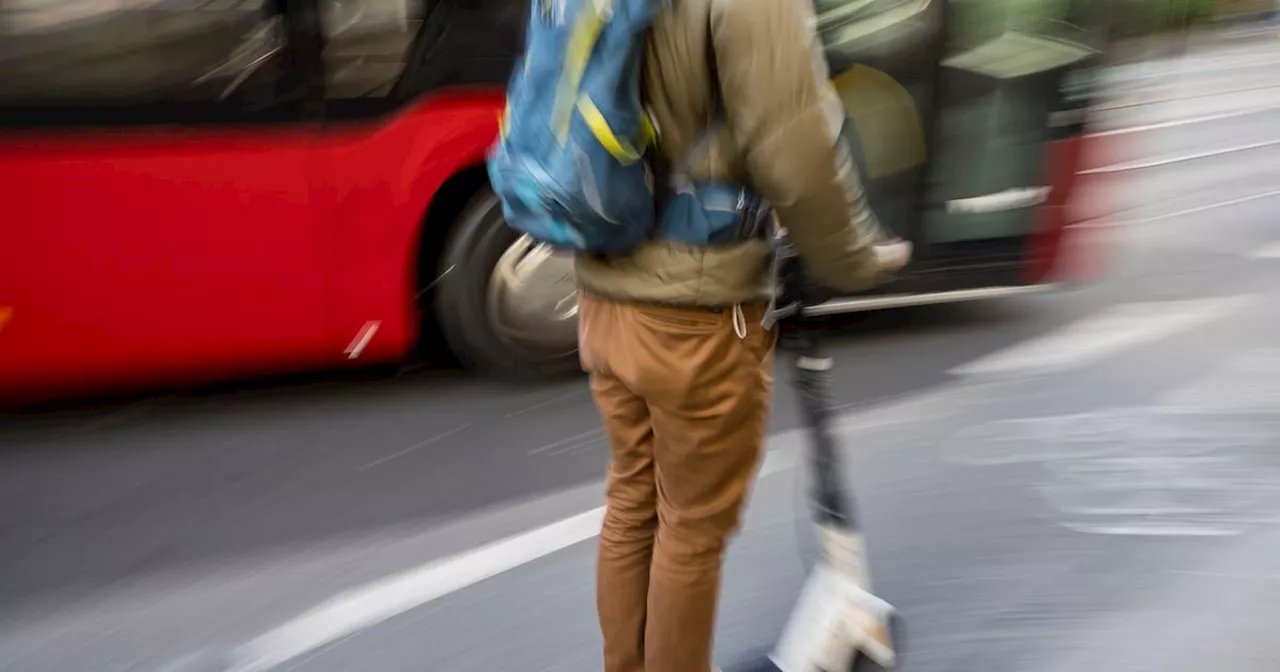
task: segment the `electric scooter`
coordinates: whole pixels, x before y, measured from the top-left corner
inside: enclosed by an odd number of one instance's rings
[[[828,291],[810,282],[795,251],[779,233],[778,260],[783,292],[770,314],[779,326],[779,347],[794,366],[792,374],[809,439],[810,507],[822,551],[778,644],[768,658],[783,672],[871,672],[878,669],[893,669],[898,661],[900,622],[893,607],[871,592],[864,540],[858,527],[852,495],[848,492],[831,422],[830,381],[834,360],[822,350],[823,320],[805,311],[832,297]]]

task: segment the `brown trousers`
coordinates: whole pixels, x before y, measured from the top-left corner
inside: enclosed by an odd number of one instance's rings
[[[728,538],[735,532],[762,450],[771,398],[773,335],[760,326],[763,309],[744,307],[741,312],[642,306],[583,296],[579,316],[581,357],[613,451],[607,482],[607,511],[599,543],[597,598],[606,672],[708,672],[712,667],[712,646],[723,558]]]

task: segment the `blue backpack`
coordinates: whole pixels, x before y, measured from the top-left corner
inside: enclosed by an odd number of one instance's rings
[[[511,77],[499,142],[487,160],[490,181],[502,203],[508,226],[556,248],[597,253],[625,253],[654,237],[695,246],[728,243],[758,234],[767,218],[758,197],[740,185],[687,179],[692,168],[706,153],[723,124],[714,122],[680,165],[669,168],[659,195],[654,192],[654,173],[645,155],[657,137],[642,103],[640,71],[647,32],[657,12],[669,3],[663,0],[533,0],[524,56]]]
[[[640,71],[647,30],[663,3],[657,0],[532,0],[524,56],[511,77],[499,142],[488,159],[489,180],[502,201],[507,224],[539,241],[560,248],[604,253],[629,251],[651,236],[656,224],[653,179],[645,154],[656,137],[641,100]]]

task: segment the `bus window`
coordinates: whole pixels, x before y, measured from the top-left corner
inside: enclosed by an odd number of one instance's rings
[[[289,32],[274,0],[201,0],[194,4],[178,0],[128,0],[114,4],[85,1],[62,3],[7,0],[0,4],[0,107],[6,124],[33,125],[198,122],[203,117],[225,121],[268,118],[282,111],[288,101],[301,102],[303,95],[298,59],[290,52]]]
[[[374,116],[394,111],[431,92],[456,86],[504,86],[523,39],[527,0],[321,0],[325,36],[326,104],[328,117],[338,120]]]
[[[883,224],[902,237],[918,240],[919,190],[927,159],[927,140],[932,104],[937,43],[941,35],[942,1],[918,0],[816,0],[818,28],[828,62],[832,84],[841,99],[847,118],[843,134],[852,149],[869,201]]]
[[[824,41],[828,48],[839,48],[868,49],[870,45],[867,40],[873,38],[870,42],[898,41],[898,36],[904,28],[910,28],[910,23],[924,18],[933,0],[814,0],[820,29],[824,34]]]
[[[346,99],[388,96],[406,68],[414,37],[422,25],[426,4],[418,0],[323,0],[322,19],[326,41],[324,57],[327,83],[326,95],[333,99]]]

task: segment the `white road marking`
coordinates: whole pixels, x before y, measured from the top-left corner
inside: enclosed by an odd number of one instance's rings
[[[605,439],[603,430],[599,428],[594,428],[559,440],[528,451],[529,455],[543,454],[556,455],[568,452],[575,452],[598,445],[603,445]]]
[[[1116,536],[1166,536],[1189,537],[1207,537],[1238,536],[1241,531],[1230,528],[1172,524],[1108,525],[1073,523],[1063,523],[1063,526],[1078,532]]]
[[[1223,578],[1272,582],[1280,580],[1280,574],[1245,573],[1239,572],[1223,572],[1196,570],[1164,569],[1161,573],[1177,575],[1201,577],[1208,577],[1216,579]]]
[[[1068,629],[1049,630],[1058,645],[1027,668],[1027,672],[1080,672],[1084,670],[1260,670],[1275,669],[1264,652],[1274,651],[1274,628],[1267,625],[1270,606],[1275,603],[1275,585],[1222,581],[1224,576],[1276,578],[1276,558],[1280,556],[1280,533],[1273,529],[1229,539],[1218,539],[1194,545],[1202,549],[1185,554],[1174,548],[1152,557],[1144,574],[1161,580],[1162,588],[1137,590],[1112,602],[1090,602],[1091,607],[1071,614],[1080,618]]]
[[[1257,249],[1251,252],[1249,256],[1255,259],[1280,259],[1280,241]]]
[[[560,521],[450,558],[445,558],[342,594],[237,649],[228,672],[264,672],[329,643],[363,630],[426,603],[549,554],[589,539],[598,534],[605,509],[597,508]]]
[[[1163,98],[1140,98],[1136,100],[1130,100],[1146,91],[1157,91],[1163,89],[1167,90],[1175,87],[1166,86],[1143,90],[1137,90],[1126,92],[1124,96],[1130,98],[1128,102],[1104,104],[1093,108],[1097,112],[1107,112],[1157,106],[1162,104],[1186,102],[1195,100],[1218,99],[1231,95],[1245,93],[1254,93],[1279,88],[1278,84],[1267,84],[1263,85],[1234,88],[1233,89],[1167,96]]]
[[[1107,84],[1118,85],[1149,79],[1160,79],[1164,80],[1184,74],[1199,74],[1234,71],[1252,68],[1279,65],[1280,61],[1268,55],[1260,58],[1251,54],[1223,54],[1215,56],[1195,58],[1197,67],[1188,67],[1180,59],[1149,61],[1141,65],[1119,66],[1112,69],[1112,74],[1105,78]]]
[[[441,559],[341,594],[294,619],[236,649],[225,672],[265,672],[312,651],[427,603],[550,554],[596,537],[603,521],[605,507],[598,507],[577,515],[454,556]],[[760,477],[793,468],[797,465],[797,450],[770,450],[759,472]]]
[[[1043,481],[1036,486],[1045,502],[1063,517],[1058,523],[1075,531],[1094,534],[1134,536],[1234,536],[1280,519],[1280,466],[1270,450],[1280,424],[1274,414],[1275,372],[1280,370],[1277,351],[1263,350],[1240,356],[1201,379],[1163,394],[1155,406],[1107,409],[1059,416],[1003,419],[961,429],[941,443],[942,458],[949,462],[974,466],[1038,463]],[[1231,398],[1217,398],[1223,390],[1240,388],[1242,397],[1255,397],[1263,380],[1271,381],[1271,404],[1265,396],[1250,407]]]
[[[1025,342],[952,369],[951,374],[963,376],[1030,375],[1049,373],[1086,365],[1136,345],[1165,338],[1197,327],[1238,311],[1258,301],[1257,296],[1232,296],[1223,298],[1127,304],[1113,307],[1095,316],[1082,320],[1048,335]]]
[[[1189,385],[1178,388],[1163,396],[1162,407],[1184,411],[1226,414],[1260,414],[1271,413],[1280,408],[1280,349],[1270,348],[1250,351],[1234,357],[1213,373]]]
[[[431,445],[472,427],[472,423],[468,423],[427,439],[368,463],[359,468],[359,471],[363,471],[384,463],[409,453]]]
[[[1236,110],[1220,113],[1172,120],[1141,125],[1125,127],[1091,133],[1089,137],[1105,137],[1134,134],[1153,131],[1225,120],[1268,112],[1280,111],[1280,103],[1242,110]]]
[[[1096,225],[1090,224],[1074,225],[1086,228],[1109,228],[1142,225],[1197,213],[1213,210],[1238,204],[1280,196],[1280,189],[1278,189],[1199,206],[1198,206],[1138,219],[1109,221],[1103,220]]]
[[[990,397],[991,384],[972,384],[963,381],[950,383],[925,391],[878,400],[870,404],[853,403],[834,406],[831,411],[842,414],[837,420],[839,430],[847,433],[862,432],[918,422],[921,417],[941,418],[956,414],[967,409],[970,402],[985,400]]]
[[[604,507],[598,507],[454,556],[445,557],[345,592],[233,650],[223,672],[265,672],[427,603],[597,536],[604,516]],[[1059,367],[1082,362],[1209,320],[1243,301],[1238,297],[1226,299],[1156,304],[1159,310],[1143,305],[1116,310],[1109,320],[1096,321],[1093,330],[1119,328],[1121,338],[1102,339],[1100,333],[1084,337],[1086,347],[1052,359]],[[972,409],[973,405],[999,398],[991,389],[1010,383],[1006,380],[961,380],[928,390],[858,408],[837,419],[837,429],[843,434],[879,430],[916,422],[925,415],[937,419]],[[805,429],[796,429],[770,436],[769,442],[777,447],[766,454],[759,477],[796,468],[801,460]],[[1051,337],[1030,350],[1015,346],[1013,358],[995,357],[976,370],[1010,370],[1010,364],[1028,356],[1041,357],[1047,341],[1049,350],[1061,349]],[[537,450],[544,452],[600,437],[597,429]],[[1080,326],[1068,327],[1071,341],[1080,339]]]
[[[1119,163],[1092,169],[1080,171],[1081,175],[1100,174],[1108,174],[1143,170],[1227,155],[1271,147],[1280,145],[1280,139],[1261,142],[1186,155]]]
[[[549,398],[542,401],[506,414],[505,418],[514,418],[527,413],[550,406],[569,399],[586,394],[587,390],[579,388],[566,393]]]

